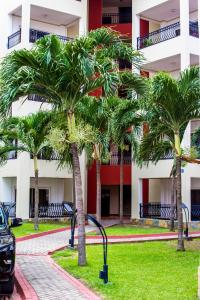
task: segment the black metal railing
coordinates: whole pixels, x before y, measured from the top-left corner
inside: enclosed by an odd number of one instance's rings
[[[37,156],[38,159],[41,160],[58,160],[60,159],[59,154],[54,151],[53,153],[49,153],[48,149],[47,151],[41,151]],[[33,159],[33,155],[30,155],[30,158]]]
[[[62,203],[51,203],[45,206],[39,206],[39,212],[38,217],[41,218],[58,218],[67,217],[69,216],[65,209],[64,208],[64,204],[67,203],[71,205],[73,208],[73,203],[69,202],[66,202]],[[34,207],[30,207],[29,216],[30,218],[34,218]]]
[[[154,31],[143,37],[138,37],[137,40],[137,48],[138,50],[144,48],[145,48],[158,43],[180,36],[180,22],[175,22],[177,23],[172,24]]]
[[[174,219],[178,218],[177,217],[177,211],[175,206],[173,209],[172,209],[170,205],[166,204],[153,203],[149,203],[147,204],[140,204],[140,218],[160,219],[169,220],[171,217],[172,212],[174,215]]]
[[[191,205],[191,220],[194,221],[200,221],[200,205]]]
[[[131,14],[127,14],[111,13],[104,13],[102,17],[102,24],[117,24],[128,23],[132,23],[132,16]]]
[[[17,159],[17,151],[15,150],[11,151],[8,153],[8,160]]]
[[[47,35],[50,35],[51,33],[38,30],[32,29],[30,29],[30,34],[29,41],[32,43],[36,42],[39,39]],[[59,35],[55,35],[62,41],[65,42],[71,40],[73,39],[71,38]]]
[[[29,94],[31,95],[28,95],[27,99],[31,101],[40,102],[48,102],[45,98],[39,95],[33,94]]]
[[[189,32],[191,36],[199,38],[199,33],[198,22],[194,22],[190,21],[189,26]]]
[[[115,153],[117,154],[112,154],[110,160],[107,162],[103,162],[103,164],[110,165],[119,165],[121,161],[121,157],[120,153]],[[132,159],[131,155],[125,154],[124,155],[123,160],[123,164],[127,165],[131,165],[132,161]]]
[[[8,37],[8,46],[7,44],[8,49],[9,49],[15,46],[21,42],[21,28],[20,30],[14,33]]]
[[[47,35],[53,34],[51,33],[42,31],[33,29],[30,29],[29,42],[32,43],[36,42],[39,39]],[[12,48],[13,47],[21,42],[21,28],[20,30],[14,33],[8,37],[8,49]],[[72,40],[72,38],[67,37],[60,35],[56,35],[60,40],[64,42]]]

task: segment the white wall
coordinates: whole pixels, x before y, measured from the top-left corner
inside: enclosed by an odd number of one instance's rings
[[[161,185],[160,181],[162,180],[158,179],[150,179],[149,182],[149,202],[152,203],[158,202],[158,203],[160,202],[161,194]]]
[[[14,177],[7,178],[5,177],[1,177],[0,180],[0,202],[14,202],[15,200],[15,196],[16,182],[16,178]]]
[[[44,189],[48,189],[49,191],[49,202],[51,203],[55,202],[56,203],[61,203],[64,201],[72,201],[72,180],[68,179],[67,180],[63,179],[53,178],[39,178],[39,188]],[[34,188],[34,178],[31,178],[30,181],[30,188]],[[67,196],[67,199],[64,197]],[[66,184],[66,188],[65,186]]]

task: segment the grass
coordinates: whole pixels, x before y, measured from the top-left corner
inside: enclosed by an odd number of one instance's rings
[[[32,223],[23,223],[23,225],[21,226],[12,228],[12,232],[14,233],[15,237],[19,237],[26,236],[32,234],[43,232],[59,228],[61,228],[69,226],[69,223],[40,223],[39,226],[39,230],[37,231],[34,230],[34,224]]]
[[[109,284],[104,285],[98,277],[100,268],[102,270],[102,246],[87,246],[87,254],[88,264],[84,267],[77,267],[77,252],[68,250],[58,252],[53,255],[54,260],[63,268],[69,272],[74,276],[87,284],[91,288],[102,295],[103,299],[124,300],[128,299],[137,300],[197,300],[197,268],[199,264],[199,258],[200,240],[196,240],[186,244],[187,252],[176,252],[176,241],[166,242],[155,242],[128,244],[109,245],[108,250],[109,278]]]
[[[148,226],[139,227],[132,225],[118,225],[114,226],[106,228],[106,233],[108,236],[123,235],[143,234],[161,233],[165,232],[169,232],[169,229],[165,228],[148,227]],[[96,235],[96,232],[91,232],[86,235]]]

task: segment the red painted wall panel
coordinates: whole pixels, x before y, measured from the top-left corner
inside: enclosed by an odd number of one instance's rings
[[[149,200],[149,179],[142,179],[142,194],[143,198],[142,200],[143,204],[148,204]]]
[[[89,19],[88,23],[89,27],[89,31],[97,28],[101,27],[102,23],[102,0],[89,0]]]
[[[140,20],[140,35],[141,37],[145,36],[149,34],[149,21],[148,21],[141,19]]]

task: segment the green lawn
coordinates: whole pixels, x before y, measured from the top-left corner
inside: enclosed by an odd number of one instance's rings
[[[123,235],[142,234],[147,234],[158,233],[169,232],[169,229],[165,228],[162,228],[143,226],[138,227],[133,225],[117,225],[111,227],[105,228],[106,232],[106,234],[109,236],[114,235]],[[91,232],[87,234],[90,235],[96,235],[96,232]]]
[[[46,231],[55,229],[59,228],[68,227],[69,225],[69,223],[40,223],[39,226],[39,231],[35,231],[34,228],[34,224],[32,223],[23,223],[23,225],[21,226],[12,228],[12,231],[16,237],[20,237],[25,236],[32,234],[33,234]]]
[[[55,253],[53,257],[59,265],[84,282],[92,289],[104,296],[104,299],[123,300],[129,299],[134,300],[197,300],[197,268],[199,264],[199,258],[200,240],[196,240],[186,244],[187,252],[176,252],[176,242],[154,242],[131,244],[108,245],[108,252],[109,276],[109,284],[104,285],[98,277],[99,271],[102,267],[102,246],[88,246],[87,251],[88,265],[84,267],[77,267],[77,252],[66,250]]]

